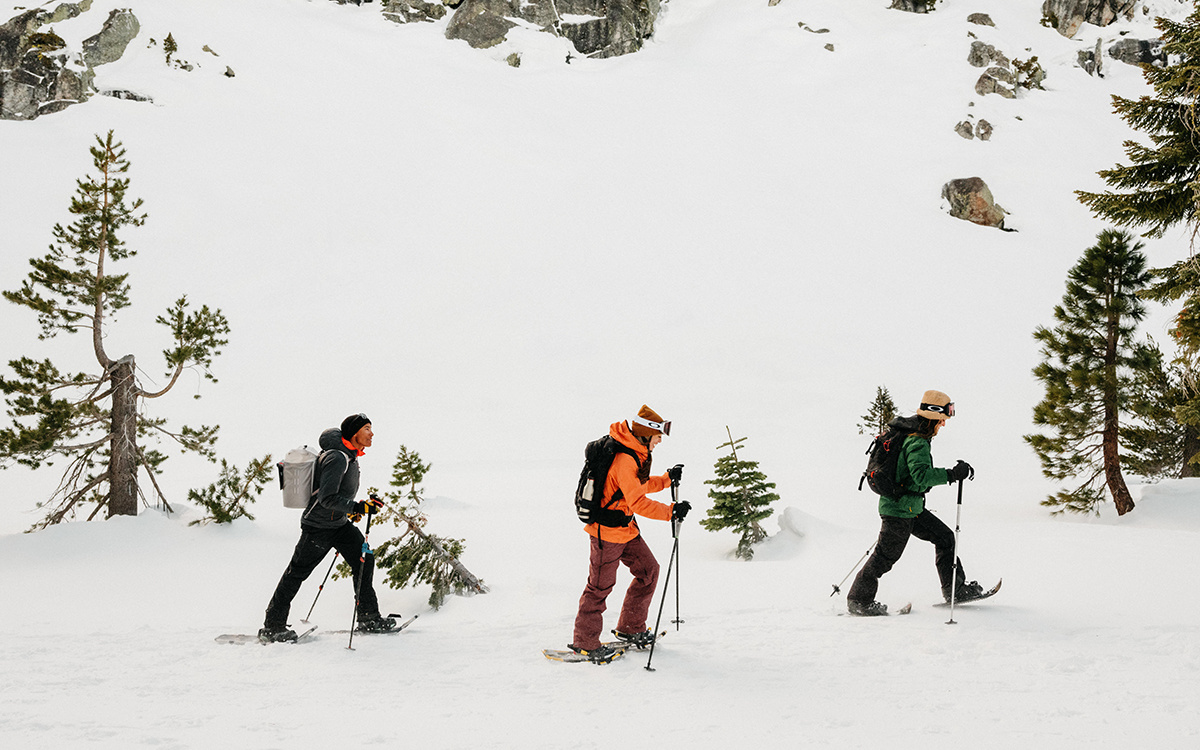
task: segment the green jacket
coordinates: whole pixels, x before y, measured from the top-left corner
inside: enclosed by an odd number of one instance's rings
[[[902,444],[896,471],[898,483],[905,487],[905,493],[897,498],[881,496],[879,503],[879,515],[903,518],[913,518],[919,515],[925,508],[924,494],[934,486],[950,483],[948,470],[934,467],[932,461],[929,438],[913,435],[909,435]]]

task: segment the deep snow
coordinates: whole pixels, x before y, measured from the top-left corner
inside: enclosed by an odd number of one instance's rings
[[[1200,487],[1190,480],[1143,488],[1128,518],[1052,519],[1036,503],[1052,490],[1022,440],[1039,393],[1033,328],[1049,322],[1067,270],[1102,228],[1070,191],[1102,187],[1095,171],[1120,161],[1128,129],[1110,113],[1109,95],[1145,92],[1139,71],[1113,62],[1103,80],[1074,67],[1076,51],[1124,32],[1148,37],[1148,17],[1066,39],[1038,24],[1038,0],[945,0],[927,17],[886,10],[886,0],[670,1],[653,41],[636,56],[566,64],[563,41],[515,30],[508,45],[483,52],[442,38],[443,25],[393,26],[375,8],[280,0],[133,3],[143,30],[123,60],[99,70],[97,85],[150,93],[153,105],[101,98],[30,123],[0,122],[0,288],[16,289],[87,168],[91,135],[114,128],[130,154],[134,195],[144,197],[151,220],[125,237],[140,253],[128,263],[135,299],[109,333],[110,353],[136,352],[145,378],[161,377],[154,317],[181,293],[226,311],[234,332],[211,385],[194,376],[152,413],[223,426],[219,453],[238,463],[308,442],[352,411],[371,414],[378,440],[364,460],[364,483],[384,486],[401,443],[434,464],[427,481],[433,530],[467,539],[465,562],[493,591],[428,612],[423,591],[380,591],[385,609],[423,615],[407,634],[356,644],[328,636],[298,647],[217,647],[214,634],[254,629],[296,537],[296,518],[268,488],[251,523],[190,529],[185,490],[211,482],[216,472],[193,458],[172,459],[163,484],[181,513],[67,526],[21,536],[56,474],[0,473],[0,742],[7,746],[309,747],[395,743],[459,747],[759,746],[878,747],[1194,747],[1200,735],[1196,603],[1185,586],[1200,529]],[[639,657],[600,669],[547,663],[537,650],[565,643],[586,571],[586,539],[568,507],[583,444],[647,402],[676,424],[657,461],[687,464],[682,496],[705,510],[705,485],[728,423],[782,494],[769,541],[752,564],[729,560],[734,538],[685,524],[681,539],[682,626],[658,650],[652,675]],[[963,457],[979,470],[963,501],[962,555],[972,578],[1006,580],[1001,595],[944,623],[928,546],[916,541],[879,592],[890,605],[914,601],[914,615],[881,621],[836,617],[844,602],[827,594],[876,536],[873,498],[854,490],[868,440],[854,428],[880,384],[908,409],[927,387],[951,393],[960,413],[933,446],[939,464]],[[1012,101],[974,95],[968,31],[1017,58],[1036,54],[1049,71],[1046,88]],[[1019,232],[1004,233],[949,219],[938,197],[944,181],[982,175]],[[85,358],[74,340],[38,345],[31,313],[0,306],[2,354]],[[327,631],[349,624],[349,584],[336,581],[324,593],[313,618]],[[87,38],[116,2],[97,0],[93,11],[54,29],[72,44]],[[196,72],[169,71],[146,41],[170,31]],[[1188,250],[1183,231],[1146,245],[1152,265],[1171,262]],[[997,127],[991,142],[963,141],[952,127],[972,113]],[[671,541],[665,524],[642,524],[665,568]],[[953,491],[939,488],[929,505],[952,522]],[[1155,311],[1145,330],[1161,340],[1171,311]],[[312,603],[316,580],[295,600],[293,621]],[[966,24],[969,12],[990,12],[996,29]],[[1154,0],[1151,12],[1187,13],[1175,0]],[[502,62],[515,49],[524,53],[519,70]]]

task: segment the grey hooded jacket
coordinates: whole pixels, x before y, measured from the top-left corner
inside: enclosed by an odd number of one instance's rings
[[[354,508],[360,477],[357,455],[343,443],[340,428],[331,428],[323,432],[319,440],[319,447],[323,450],[316,465],[314,493],[301,518],[302,527],[321,529],[335,529],[349,522],[347,516]]]

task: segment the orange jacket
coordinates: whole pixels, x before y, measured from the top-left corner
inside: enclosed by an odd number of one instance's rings
[[[620,510],[628,515],[638,515],[658,520],[670,520],[672,515],[672,505],[648,499],[647,494],[661,491],[671,485],[667,474],[652,476],[643,484],[637,475],[637,463],[632,456],[617,452],[610,469],[604,486],[603,503],[605,507],[619,488],[623,496],[609,507]],[[599,537],[603,542],[626,543],[640,535],[636,520],[632,520],[627,527],[601,527],[597,524],[591,524],[585,527],[588,534]],[[620,422],[610,425],[610,435],[619,442],[637,453],[643,462],[649,455],[648,449],[633,434],[626,422]]]

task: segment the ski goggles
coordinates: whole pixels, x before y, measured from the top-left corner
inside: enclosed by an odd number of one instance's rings
[[[928,411],[940,414],[944,414],[948,417],[953,417],[955,414],[955,406],[953,402],[945,405],[941,405],[924,403],[920,404],[920,410]]]
[[[670,420],[659,422],[646,419],[639,416],[635,416],[632,421],[635,423],[669,436],[671,424]]]

